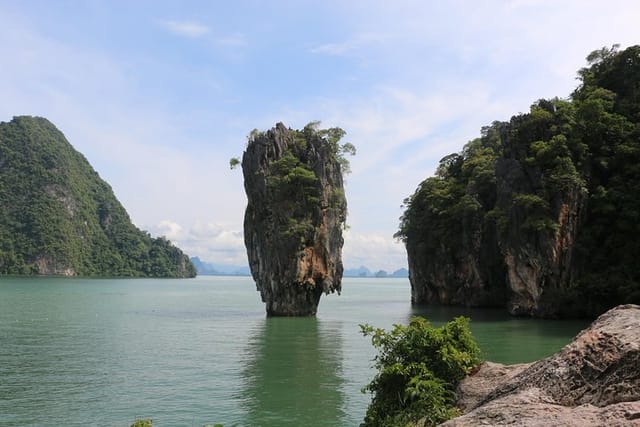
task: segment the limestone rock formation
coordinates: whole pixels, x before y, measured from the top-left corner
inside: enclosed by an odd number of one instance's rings
[[[588,328],[583,331],[569,344],[553,356],[530,364],[507,366],[491,363],[482,364],[478,372],[462,381],[458,390],[458,405],[464,414],[444,424],[446,426],[510,425],[529,426],[562,425],[573,426],[640,425],[640,305],[623,305],[615,308],[602,315]]]
[[[506,267],[506,282],[509,294],[507,308],[510,313],[516,315],[533,315],[541,317],[552,317],[558,312],[558,295],[577,278],[577,265],[575,261],[576,241],[587,202],[587,195],[583,188],[583,180],[563,183],[562,188],[547,188],[548,197],[545,201],[545,219],[532,206],[538,199],[525,199],[529,195],[536,197],[545,186],[550,187],[544,175],[550,172],[526,163],[527,153],[523,152],[522,143],[512,138],[504,138],[503,157],[496,162],[497,200],[495,209],[505,213],[508,225],[500,235],[501,259]],[[548,220],[553,230],[543,222]]]
[[[280,123],[266,132],[252,132],[242,160],[245,189],[248,201],[244,221],[244,235],[250,268],[268,315],[281,316],[314,316],[322,293],[340,292],[343,269],[341,254],[343,244],[342,229],[346,219],[346,207],[341,164],[344,160],[339,139],[345,134],[339,127],[320,131],[312,123],[300,131],[289,129]]]
[[[636,167],[640,161],[640,101],[640,46],[633,46],[618,53],[615,48],[595,51],[588,58],[589,66],[578,71],[582,83],[567,99],[541,99],[533,103],[529,111],[482,128],[480,137],[468,142],[461,151],[443,157],[434,175],[425,179],[405,202],[406,207],[397,236],[404,240],[407,250],[413,303],[473,306],[504,306],[513,315],[544,317],[594,317],[619,304],[640,303],[640,268],[636,258],[640,248],[640,175]]]

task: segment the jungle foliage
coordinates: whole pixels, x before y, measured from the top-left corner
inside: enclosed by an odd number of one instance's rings
[[[62,133],[45,118],[22,116],[0,125],[0,239],[0,274],[36,274],[41,270],[38,265],[46,264],[52,272],[70,270],[81,276],[176,277],[194,277],[195,269],[185,254],[163,237],[155,239],[132,224],[126,211],[116,198],[110,186],[102,180],[86,159],[69,144]]]

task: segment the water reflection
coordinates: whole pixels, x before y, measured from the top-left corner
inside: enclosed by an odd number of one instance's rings
[[[322,323],[315,318],[267,318],[259,324],[251,337],[245,354],[246,366],[242,373],[244,386],[242,398],[247,418],[246,425],[251,426],[333,426],[344,425],[345,411],[345,401],[342,385],[344,381],[342,369],[342,340],[338,326],[333,326],[329,323]]]

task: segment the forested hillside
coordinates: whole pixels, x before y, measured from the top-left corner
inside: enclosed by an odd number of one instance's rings
[[[408,252],[413,301],[474,306],[506,305],[511,313],[540,316],[595,315],[619,303],[640,303],[640,161],[640,45],[620,51],[615,47],[596,50],[587,57],[588,66],[578,71],[580,84],[568,99],[554,98],[535,102],[528,113],[515,115],[509,122],[496,122],[482,129],[480,137],[467,143],[461,152],[443,158],[434,176],[423,181],[414,194],[405,200],[406,207],[397,236],[404,240]]]
[[[195,269],[185,254],[164,238],[153,238],[132,224],[126,211],[116,198],[110,186],[102,180],[83,156],[73,148],[58,129],[46,119],[22,116],[0,125],[0,274],[43,274],[50,275],[188,277],[195,277]]]

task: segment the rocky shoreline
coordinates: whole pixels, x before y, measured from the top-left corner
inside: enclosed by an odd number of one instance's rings
[[[577,335],[572,342],[552,356],[529,364],[505,365],[489,362],[483,363],[476,372],[461,382],[457,392],[458,398],[457,405],[462,412],[460,416],[441,425],[449,427],[488,425],[548,426],[552,425],[575,426],[589,426],[640,425],[640,306],[628,304],[616,307],[603,314],[588,327]]]

